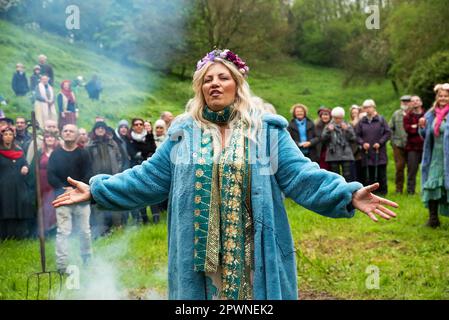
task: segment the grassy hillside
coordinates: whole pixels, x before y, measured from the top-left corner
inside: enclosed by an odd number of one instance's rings
[[[427,213],[417,196],[409,197],[390,194],[390,198],[400,204],[399,216],[395,221],[375,224],[360,213],[352,220],[331,220],[312,213],[287,200],[286,204],[297,250],[299,290],[306,298],[381,299],[449,299],[449,267],[447,263],[449,232],[449,222],[444,218],[442,227],[435,231],[424,227]],[[64,39],[25,30],[0,21],[0,93],[10,98],[11,103],[5,110],[10,117],[30,111],[29,100],[13,98],[9,83],[17,61],[25,63],[29,74],[38,54],[45,53],[54,66],[57,80],[72,79],[79,75],[89,78],[92,73],[99,73],[105,86],[101,102],[91,103],[83,90],[78,96],[82,105],[81,124],[89,129],[96,114],[106,116],[110,122],[139,115],[155,119],[163,109],[180,113],[190,94],[190,82],[162,76],[141,68],[128,68],[79,46],[70,44]],[[119,230],[112,235],[95,241],[94,246],[96,259],[91,267],[81,270],[81,290],[64,290],[63,298],[151,298],[166,297],[167,284],[166,277],[167,249],[166,216],[160,225]],[[398,103],[389,82],[342,88],[343,73],[338,70],[313,67],[283,57],[269,63],[259,63],[252,69],[249,81],[254,92],[276,106],[280,114],[288,117],[291,104],[302,102],[309,106],[314,116],[319,105],[335,106],[340,104],[346,108],[354,103],[360,103],[367,98],[374,98],[378,103],[380,112],[388,118]],[[38,243],[34,240],[22,241],[7,241],[0,244],[0,299],[25,299],[26,275],[39,269]],[[368,289],[365,284],[368,278],[367,269],[371,265],[379,268],[379,289]],[[55,268],[54,240],[50,240],[47,247],[49,268]],[[388,172],[390,192],[393,186],[394,166],[390,152]],[[74,265],[79,263],[77,244],[72,249]]]
[[[31,74],[33,66],[37,63],[37,56],[42,53],[48,56],[49,62],[54,66],[57,92],[61,81],[67,79],[72,80],[81,75],[88,81],[93,74],[98,74],[103,81],[104,91],[99,102],[90,102],[84,89],[79,90],[78,99],[80,106],[80,126],[91,127],[94,116],[99,115],[106,117],[110,122],[115,123],[122,118],[131,118],[134,114],[155,120],[162,110],[169,110],[177,114],[182,112],[185,104],[191,95],[190,81],[181,81],[177,78],[163,76],[144,68],[134,68],[126,67],[104,56],[99,55],[76,43],[72,44],[66,39],[54,36],[46,33],[23,29],[0,20],[0,94],[10,99],[10,105],[4,110],[10,117],[31,112],[30,98],[15,98],[10,83],[17,61],[25,64],[28,78]],[[342,88],[343,72],[337,70],[313,67],[281,57],[273,62],[260,62],[252,69],[249,81],[254,93],[274,104],[280,114],[288,117],[291,104],[302,102],[309,106],[313,116],[320,105],[334,106],[340,105],[346,108],[355,103],[361,104],[365,98],[372,98],[378,101],[379,109],[382,113],[388,114],[392,112],[397,104],[390,83],[373,84],[366,87],[361,85],[347,88]]]

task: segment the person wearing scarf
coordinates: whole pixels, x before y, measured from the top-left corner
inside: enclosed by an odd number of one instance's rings
[[[35,109],[36,119],[38,123],[42,128],[47,120],[51,120],[58,121],[58,118],[55,107],[55,103],[54,92],[52,86],[48,83],[49,79],[48,76],[43,75],[41,78],[36,90],[36,94]]]
[[[34,230],[32,228],[35,215],[29,201],[28,187],[25,178],[29,172],[29,168],[24,156],[24,151],[14,143],[14,137],[15,133],[14,128],[8,126],[0,129],[0,240],[11,238],[21,239],[32,235]]]
[[[72,124],[76,125],[76,120],[77,116],[76,111],[76,102],[75,95],[71,88],[71,82],[68,80],[64,80],[61,84],[61,92],[58,94],[57,99],[59,114],[59,127],[61,131],[65,124]]]
[[[425,206],[429,211],[429,219],[426,225],[432,228],[436,228],[440,225],[439,214],[449,217],[449,199],[448,197],[449,183],[449,83],[444,84],[440,84],[435,87],[436,97],[436,101],[433,108],[428,111],[419,123],[420,128],[419,133],[424,139],[424,145],[422,165],[422,200]]]
[[[146,131],[144,125],[145,121],[140,118],[134,118],[131,122],[131,129],[129,132],[129,141],[128,150],[130,158],[130,163],[131,167],[143,164],[142,163],[146,160],[153,155],[156,150],[156,146],[153,134]],[[149,219],[146,210],[146,205],[136,210],[132,210],[131,214],[132,214],[134,222],[137,223],[140,221],[144,224],[149,223]]]
[[[295,104],[291,109],[292,119],[289,124],[288,129],[292,138],[296,143],[298,147],[304,155],[313,161],[319,163],[319,155],[316,154],[316,147],[320,140],[320,137],[316,136],[315,126],[312,120],[307,117],[308,109],[305,105],[301,104]]]
[[[252,103],[250,89],[246,79],[249,69],[244,61],[230,50],[215,49],[198,62],[193,78],[194,97],[187,112],[174,120],[168,132],[168,140],[160,146],[152,157],[141,165],[114,176],[102,175],[93,177],[88,185],[71,179],[74,190],[65,193],[55,200],[54,205],[58,207],[88,200],[100,207],[112,210],[125,210],[158,203],[168,198],[168,269],[169,299],[203,300],[208,299],[242,300],[255,299],[298,299],[295,253],[288,219],[283,201],[284,195],[309,209],[329,217],[353,217],[355,207],[367,213],[373,220],[376,213],[387,219],[396,215],[381,204],[397,205],[370,193],[378,186],[363,187],[360,183],[346,183],[342,177],[321,169],[302,154],[286,129],[288,124],[286,118],[268,113]]]

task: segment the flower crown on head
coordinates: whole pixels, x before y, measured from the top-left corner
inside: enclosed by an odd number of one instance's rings
[[[445,83],[443,84],[437,84],[434,89],[434,92],[438,93],[440,90],[444,90],[449,91],[449,83]]]
[[[229,61],[235,65],[239,71],[241,73],[245,76],[247,76],[250,68],[246,64],[239,56],[228,49],[220,50],[222,49],[215,49],[210,52],[197,63],[197,67],[196,72],[202,68],[209,62],[213,62],[217,58]]]

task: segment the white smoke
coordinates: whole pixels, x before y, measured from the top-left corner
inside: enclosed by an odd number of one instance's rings
[[[114,237],[113,241],[106,240],[108,243],[94,251],[93,257],[87,266],[82,266],[72,265],[69,269],[71,274],[64,278],[63,289],[58,299],[67,300],[126,300],[130,299],[147,300],[165,300],[168,298],[166,293],[156,288],[129,289],[122,282],[121,275],[129,270],[119,268],[123,265],[123,254],[127,252],[129,244],[134,228],[128,228],[120,237]],[[167,269],[165,265],[148,275],[152,283],[166,283],[167,279]]]

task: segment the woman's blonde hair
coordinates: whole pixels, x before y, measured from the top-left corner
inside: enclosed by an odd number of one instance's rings
[[[299,103],[294,105],[291,108],[290,112],[292,115],[294,119],[295,117],[295,113],[296,109],[300,108],[303,109],[304,113],[305,113],[305,117],[307,117],[308,111],[308,110],[307,106],[306,106],[302,104]]]
[[[447,83],[443,84],[438,84],[434,87],[435,97],[435,103],[434,101],[432,108],[428,111],[430,112],[434,112],[435,109],[438,105],[438,97],[441,91],[447,91],[449,94],[449,84]]]
[[[221,138],[221,133],[218,125],[207,120],[203,116],[203,109],[206,104],[202,89],[204,78],[210,66],[215,63],[220,63],[227,67],[236,83],[236,96],[233,105],[233,111],[231,115],[231,120],[228,127],[232,129],[239,120],[243,121],[247,126],[252,128],[250,136],[255,137],[262,125],[262,115],[264,111],[256,106],[251,102],[252,96],[249,85],[244,77],[233,63],[227,61],[219,58],[215,58],[214,62],[209,62],[200,69],[194,73],[193,78],[192,86],[194,93],[194,97],[189,101],[185,115],[191,115],[194,120],[201,127],[207,126],[215,140],[213,141],[221,141],[214,138]]]

